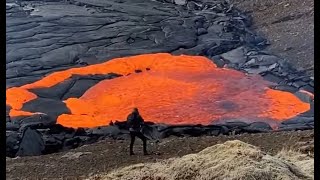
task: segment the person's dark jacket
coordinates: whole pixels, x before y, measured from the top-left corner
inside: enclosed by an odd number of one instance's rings
[[[138,132],[141,131],[142,127],[143,123],[144,125],[144,120],[139,113],[135,112],[132,112],[132,113],[128,115],[127,119],[127,123],[129,128],[129,131],[134,131]]]

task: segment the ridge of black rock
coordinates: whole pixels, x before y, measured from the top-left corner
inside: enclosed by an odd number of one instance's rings
[[[129,132],[126,126],[126,122],[121,122],[117,121],[111,125],[92,128],[80,128],[76,129],[63,127],[62,125],[56,124],[48,126],[24,126],[25,128],[19,131],[20,132],[7,130],[6,132],[7,136],[7,156],[12,157],[17,155],[21,156],[45,154],[62,151],[78,147],[85,144],[89,144],[99,140],[108,138],[113,139],[125,139],[129,138]],[[269,124],[261,121],[250,123],[235,119],[221,124],[203,125],[179,125],[157,124],[150,122],[146,122],[146,125],[142,131],[150,140],[155,141],[172,136],[182,137],[195,136],[208,136],[233,135],[247,133],[263,133],[277,131],[287,131],[308,130],[314,128],[314,117],[307,117],[301,115],[280,123],[279,128],[274,131]],[[32,131],[30,137],[25,137],[25,133]],[[24,149],[28,148],[29,146],[33,148],[21,152],[21,147]],[[34,135],[36,131],[39,135]],[[37,144],[33,145],[34,140]],[[23,145],[22,142],[26,142]]]
[[[114,73],[107,73],[109,74],[105,74],[83,75],[72,75],[71,77],[64,81],[57,84],[52,87],[48,88],[37,88],[29,90],[31,91],[31,92],[36,94],[38,97],[45,98],[53,99],[62,101],[72,97],[74,98],[78,98],[82,96],[89,88],[95,85],[99,82],[103,80],[116,78],[122,76]]]

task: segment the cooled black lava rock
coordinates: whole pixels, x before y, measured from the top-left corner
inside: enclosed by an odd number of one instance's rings
[[[36,114],[29,116],[22,116],[13,118],[12,123],[17,124],[19,124],[19,131],[22,132],[26,129],[26,128],[31,127],[34,129],[38,129],[50,127],[56,124],[56,119],[50,117],[45,114],[40,113],[42,114],[40,114]]]
[[[292,87],[293,86],[297,88],[299,88],[303,86],[308,85],[308,82],[305,82],[301,80],[296,80],[292,83]]]
[[[69,114],[70,112],[65,103],[61,101],[47,98],[39,98],[39,97],[35,99],[28,102],[23,105],[22,110],[30,112],[41,112],[47,114],[50,118],[55,119],[57,119],[58,116],[62,114]]]
[[[75,83],[72,79],[68,79],[52,87],[48,88],[40,88],[32,89],[29,91],[35,94],[39,97],[44,98],[54,99],[57,100],[61,100],[65,93],[69,92],[68,91],[72,86]]]
[[[60,124],[55,124],[51,126],[50,126],[48,131],[46,132],[49,134],[53,134],[68,133],[73,133],[76,131],[74,130],[76,129],[72,128],[65,127]]]
[[[303,86],[299,89],[304,90],[305,90],[311,93],[314,93],[314,88],[313,87],[309,85],[304,85],[306,86]]]
[[[254,122],[249,125],[250,126],[243,127],[243,130],[249,133],[256,133],[265,132],[269,132],[273,130],[271,126],[268,124],[264,122]]]
[[[265,74],[264,73],[263,77],[265,80],[279,84],[277,83],[280,83],[282,81],[284,81],[284,79],[276,75],[274,75],[274,73],[269,72]]]
[[[218,55],[216,56],[212,56],[214,57],[210,58],[217,66],[217,67],[221,68],[227,63],[221,58],[222,57]]]
[[[301,125],[312,123],[314,122],[314,117],[308,117],[298,116],[293,118],[292,118],[281,123],[283,125],[299,124],[303,124]]]
[[[107,73],[109,74],[105,74],[83,75],[73,75],[69,78],[66,80],[59,83],[58,84],[48,88],[39,88],[31,89],[30,91],[34,93],[38,96],[44,98],[46,98],[58,100],[65,100],[69,98],[78,98],[82,96],[87,90],[103,80],[116,78],[122,76],[114,73]]]
[[[230,134],[234,134],[251,133],[255,133],[268,132],[273,130],[271,126],[268,123],[264,122],[260,122],[258,119],[257,122],[249,123],[239,120],[228,120],[225,122],[220,123],[218,120],[218,122],[214,122],[215,125],[223,127],[221,134],[226,134],[224,135]]]
[[[27,128],[23,134],[23,135],[18,152],[17,151],[17,156],[32,156],[41,155],[43,150],[45,149],[44,140],[43,142],[42,135],[36,130],[34,130],[30,128]]]
[[[11,122],[6,122],[6,130],[12,131],[16,131],[19,130],[20,126],[19,124]]]
[[[289,125],[284,125],[286,126],[281,125],[277,131],[290,131],[305,130],[309,130],[314,129],[314,125],[312,124],[308,125],[310,124],[291,124]]]
[[[138,69],[134,71],[136,72],[134,73],[141,73],[143,71],[139,69]]]
[[[222,0],[212,2],[172,1],[163,3],[158,1],[125,1],[125,3],[119,3],[114,0],[109,1],[99,0],[89,1],[78,0],[69,2],[59,1],[49,6],[47,2],[32,4],[37,11],[26,11],[24,6],[28,6],[28,2],[7,12],[7,36],[6,40],[7,46],[7,71],[7,87],[17,86],[32,82],[49,73],[64,69],[86,65],[100,63],[113,58],[139,54],[162,52],[173,52],[179,49],[185,49],[187,54],[201,54],[207,56],[213,56],[224,53],[245,44],[254,44],[259,45],[264,39],[247,30],[251,23],[248,17],[240,13],[229,4]],[[22,12],[21,16],[15,16],[11,14]],[[84,4],[89,10],[83,9]],[[73,4],[82,4],[79,7]]]
[[[69,137],[66,137],[66,133],[64,132],[57,134],[51,134],[53,138],[57,140],[62,142],[67,138]],[[47,134],[45,135],[51,135],[49,134],[45,133]],[[73,137],[72,135],[71,139]]]
[[[73,138],[66,139],[63,144],[63,149],[73,149],[80,146],[81,144],[82,146],[83,140],[82,142],[81,138],[77,137],[73,137]]]
[[[171,129],[171,134],[169,135],[180,136],[199,136],[201,135],[203,130],[201,128],[197,127],[176,127]]]
[[[286,85],[278,85],[271,87],[276,90],[285,91],[293,93],[296,93],[299,89],[292,86]]]
[[[51,118],[47,115],[42,113],[40,114],[36,114],[29,116],[26,117],[22,119],[19,123],[22,125],[26,125],[30,123],[37,123],[41,124],[45,126],[50,126],[56,124],[56,119],[52,118]]]
[[[163,125],[163,126],[159,128],[160,127],[155,128],[152,135],[149,136],[155,137],[159,137],[159,139],[164,138],[171,136],[176,136],[180,137],[189,136],[193,137],[197,136],[210,135],[216,136],[220,134],[226,134],[228,130],[227,128],[222,126],[216,125],[203,126],[201,125],[185,125],[167,126]]]
[[[228,121],[222,124],[214,124],[217,125],[222,125],[230,129],[239,128],[245,127],[249,126],[249,124],[244,122],[235,120],[235,121],[228,120]]]
[[[94,128],[88,130],[87,133],[91,136],[104,136],[115,137],[121,133],[120,129],[116,126],[104,126],[100,127]]]
[[[224,135],[228,134],[229,130],[226,128],[224,127],[226,126],[220,126],[222,127],[218,127],[212,128],[212,127],[207,129],[206,131],[206,135],[213,136]]]
[[[77,128],[74,135],[77,136],[86,136],[87,134],[86,129],[84,128]]]
[[[63,148],[63,141],[58,139],[59,138],[55,138],[55,136],[48,134],[50,135],[43,135],[43,140],[45,145],[45,149],[43,150],[43,154],[48,154],[58,152],[62,150]]]
[[[246,55],[245,55],[247,51],[247,49],[246,48],[242,46],[242,47],[237,48],[220,55],[223,60],[229,62],[227,63],[238,64],[242,64],[246,62]]]
[[[299,91],[297,92],[295,92],[294,95],[298,97],[301,101],[308,103],[312,102],[313,101],[313,97],[306,93]]]
[[[306,130],[313,129],[314,127],[314,118],[312,115],[311,117],[303,116],[300,115],[300,116],[295,117],[285,121],[281,123],[278,130],[281,131],[301,130]]]
[[[13,131],[6,131],[6,156],[11,157],[15,157],[17,152],[18,151],[21,138],[19,134],[17,132]]]

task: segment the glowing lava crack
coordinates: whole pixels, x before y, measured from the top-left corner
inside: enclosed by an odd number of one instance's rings
[[[76,68],[54,73],[36,82],[19,87],[7,89],[7,104],[11,106],[10,116],[29,115],[33,113],[22,111],[21,109],[25,103],[38,97],[28,90],[46,87],[51,87],[66,80],[75,74],[81,75],[114,73],[124,75],[114,79],[101,81],[89,89],[79,98],[70,98],[63,101],[70,110],[71,114],[61,114],[56,122],[69,127],[92,127],[106,125],[115,120],[124,120],[132,107],[138,107],[145,119],[158,123],[175,124],[209,124],[216,120],[235,118],[245,118],[253,121],[259,119],[269,119],[277,121],[281,121],[295,116],[310,109],[309,104],[301,101],[291,93],[274,90],[268,88],[269,83],[258,76],[249,76],[234,70],[219,68],[207,58],[198,56],[174,56],[164,53],[159,54],[150,54],[116,59],[100,64],[80,68]],[[137,70],[143,71],[139,73],[134,73]]]

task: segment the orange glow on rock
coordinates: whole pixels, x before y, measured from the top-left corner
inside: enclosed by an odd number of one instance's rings
[[[33,113],[25,111],[18,110],[12,109],[9,113],[9,114],[11,117],[20,116],[30,116],[36,113]]]
[[[24,103],[25,103],[32,100],[37,98],[38,97],[34,94],[23,88],[14,87],[6,90],[6,103],[12,107],[12,109],[21,109]]]
[[[313,102],[314,99],[314,94],[311,93],[307,91],[303,90],[299,90],[299,92],[304,93],[308,95]]]
[[[57,123],[70,127],[92,127],[106,125],[115,120],[125,120],[133,107],[138,107],[141,114],[145,119],[156,123],[179,124],[209,124],[215,120],[227,118],[246,118],[250,119],[265,118],[281,121],[295,116],[310,109],[309,104],[301,101],[291,93],[274,90],[268,88],[269,83],[258,76],[248,76],[238,71],[218,67],[207,58],[198,56],[174,56],[164,53],[118,58],[104,63],[80,68],[75,68],[64,71],[56,72],[34,83],[25,85],[21,87],[7,90],[7,104],[11,105],[16,112],[21,108],[22,104],[35,98],[35,94],[27,93],[29,89],[44,87],[51,87],[68,78],[73,74],[100,74],[115,73],[123,75],[132,74],[128,76],[124,76],[109,80],[102,81],[89,89],[79,98],[70,98],[64,101],[72,114],[63,114],[58,117]],[[143,71],[140,73],[134,73],[136,69]],[[20,91],[25,94],[17,96]]]

